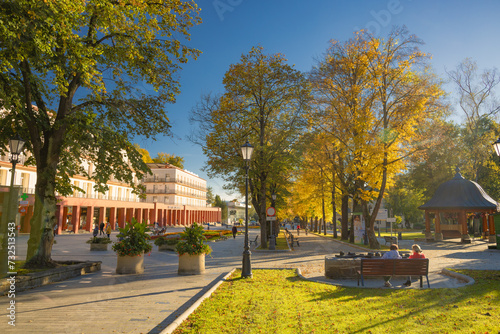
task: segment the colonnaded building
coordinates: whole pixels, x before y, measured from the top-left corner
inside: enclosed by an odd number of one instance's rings
[[[169,164],[148,164],[152,173],[144,176],[142,180],[134,180],[144,185],[146,198],[142,199],[132,193],[132,189],[128,184],[122,183],[112,178],[108,183],[109,190],[104,193],[99,193],[94,190],[94,181],[78,174],[71,178],[71,183],[85,191],[75,191],[69,196],[58,196],[58,201],[56,214],[58,234],[64,231],[77,233],[91,230],[93,223],[111,222],[112,228],[122,227],[133,217],[140,221],[146,220],[152,225],[155,221],[161,226],[188,226],[195,222],[215,223],[221,221],[221,212],[219,207],[207,207],[207,186],[206,181],[195,174]],[[36,179],[36,167],[23,165],[27,156],[21,155],[15,170],[14,181],[14,186],[21,188],[21,192],[27,195],[28,206],[25,215],[18,215],[18,223],[20,232],[25,233],[31,232],[29,222],[33,215],[34,198]],[[12,166],[7,155],[2,155],[0,159],[0,205],[3,201],[3,197],[9,190]],[[92,175],[93,163],[83,163],[87,174]]]

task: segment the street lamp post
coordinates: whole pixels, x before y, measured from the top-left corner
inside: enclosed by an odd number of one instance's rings
[[[21,153],[24,146],[25,142],[18,134],[15,138],[9,139],[9,147],[11,155],[10,161],[12,164],[11,177],[9,191],[9,195],[6,213],[6,219],[2,219],[2,230],[3,235],[1,260],[0,261],[4,267],[0,269],[2,269],[2,273],[4,273],[6,268],[7,263],[7,248],[8,242],[7,233],[10,227],[14,227],[15,221],[15,217],[16,213],[12,209],[15,204],[15,200],[18,198],[14,194],[14,189],[15,171],[16,165],[19,161],[19,156]]]
[[[249,162],[251,158],[253,151],[253,146],[247,141],[241,148],[243,159],[246,163],[245,190],[245,230],[244,247],[242,269],[241,278],[252,278],[251,261],[251,254],[249,245],[248,230],[248,180]]]

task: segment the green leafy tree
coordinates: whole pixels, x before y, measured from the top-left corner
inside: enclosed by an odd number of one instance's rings
[[[421,191],[415,189],[411,189],[406,187],[409,183],[403,180],[408,176],[404,175],[400,175],[394,186],[388,189],[388,195],[386,199],[386,208],[390,210],[395,215],[399,215],[404,216],[404,225],[419,223],[423,221],[423,211],[418,209],[419,206],[423,204],[423,195]]]
[[[51,254],[56,205],[56,191],[64,195],[71,192],[69,177],[78,174],[94,179],[97,183],[96,190],[103,192],[107,189],[106,183],[112,175],[118,180],[133,185],[134,177],[140,178],[148,169],[139,153],[130,142],[135,136],[154,137],[159,134],[170,135],[170,126],[164,109],[166,104],[173,102],[180,91],[177,72],[188,59],[198,57],[199,51],[183,44],[189,37],[188,29],[199,22],[197,5],[191,1],[127,1],[96,0],[82,1],[64,0],[54,1],[21,0],[0,2],[0,108],[9,111],[2,114],[0,126],[0,141],[2,145],[15,131],[28,141],[26,147],[33,155],[37,168],[36,197],[27,254],[27,266],[52,266]],[[95,163],[94,173],[90,175],[80,166],[84,159]]]
[[[213,206],[214,206],[215,198],[213,192],[213,188],[209,186],[207,186],[207,194],[206,192],[207,200],[207,204]]]
[[[226,179],[228,188],[236,189],[245,194],[245,163],[241,156],[241,147],[247,140],[255,147],[249,169],[249,177],[250,199],[258,214],[260,223],[266,222],[266,206],[269,196],[267,190],[269,180],[273,181],[280,176],[289,173],[296,160],[299,151],[295,147],[299,145],[302,133],[306,130],[306,117],[309,108],[310,90],[309,84],[303,74],[286,63],[286,59],[281,54],[265,55],[262,47],[255,47],[247,54],[242,55],[239,63],[231,65],[223,78],[224,90],[223,96],[206,96],[193,111],[190,119],[199,125],[195,135],[191,137],[194,142],[199,143],[208,159],[207,168],[209,176],[221,176]],[[267,247],[266,228],[261,228],[262,247]]]
[[[215,197],[214,201],[212,205],[215,207],[217,207],[221,208],[221,217],[222,221],[226,221],[228,218],[227,202],[223,201],[219,195],[215,195]]]
[[[164,152],[159,152],[156,158],[152,159],[152,162],[156,163],[167,164],[168,164],[184,169],[184,158],[182,157],[176,156],[172,154],[162,153]]]

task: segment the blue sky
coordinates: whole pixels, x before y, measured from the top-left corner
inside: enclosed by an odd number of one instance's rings
[[[188,62],[180,74],[181,92],[175,104],[165,106],[173,127],[174,138],[159,138],[156,142],[149,140],[137,140],[141,147],[148,149],[153,158],[159,151],[184,157],[186,169],[207,180],[208,185],[214,188],[215,193],[226,199],[240,198],[239,194],[226,194],[222,189],[223,179],[211,179],[201,170],[206,160],[200,148],[185,139],[191,128],[188,119],[189,112],[205,93],[222,93],[222,79],[231,64],[237,63],[241,56],[257,45],[264,47],[266,53],[282,53],[299,71],[308,71],[327,49],[329,39],[344,41],[352,37],[355,30],[366,29],[384,38],[394,25],[406,25],[409,31],[423,40],[422,51],[432,54],[431,63],[436,73],[444,78],[446,69],[454,69],[464,58],[469,57],[477,61],[480,68],[497,68],[500,57],[500,1],[477,1],[379,0],[367,1],[345,0],[314,0],[310,1],[290,0],[198,0],[198,4],[201,9],[202,24],[192,29],[189,45],[203,51],[198,60]],[[446,85],[446,91],[453,93],[451,85]]]

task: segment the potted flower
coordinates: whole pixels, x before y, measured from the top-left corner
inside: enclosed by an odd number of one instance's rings
[[[150,236],[146,233],[150,230],[147,226],[147,222],[140,223],[133,217],[132,221],[127,223],[124,228],[119,228],[120,233],[116,236],[120,239],[113,244],[112,248],[118,255],[116,271],[117,274],[139,274],[144,272],[144,254],[149,252],[152,250],[152,246],[149,242]]]
[[[158,251],[167,251],[165,250],[175,251],[177,242],[178,244],[179,239],[177,238],[168,238],[164,236],[162,236],[155,239],[154,242],[155,245],[158,246]]]
[[[204,235],[203,225],[199,225],[195,222],[191,227],[186,227],[179,241],[176,246],[176,251],[179,255],[179,260],[178,275],[196,275],[205,273],[205,255],[210,254],[212,250],[208,245],[204,243],[206,239]]]
[[[111,242],[111,240],[106,237],[93,237],[89,239],[86,243],[90,244],[90,251],[108,251],[107,247]]]

